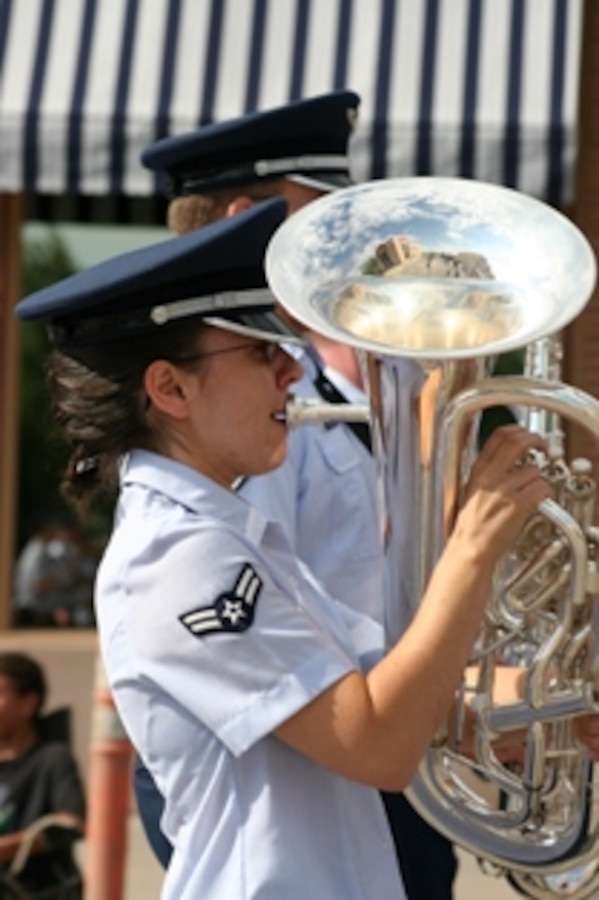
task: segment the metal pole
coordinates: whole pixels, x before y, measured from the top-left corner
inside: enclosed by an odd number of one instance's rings
[[[20,372],[20,337],[18,324],[12,312],[21,292],[21,246],[22,196],[18,194],[0,194],[0,434],[0,630],[6,630],[10,625],[12,617],[12,579],[16,547],[17,497],[19,429],[18,407]]]

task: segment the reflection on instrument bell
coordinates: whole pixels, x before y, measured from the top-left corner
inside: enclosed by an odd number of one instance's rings
[[[491,346],[515,333],[521,326],[521,317],[518,309],[507,292],[502,294],[494,282],[484,289],[477,283],[460,282],[448,285],[443,281],[408,278],[386,278],[385,283],[373,285],[366,276],[340,291],[334,310],[335,321],[346,334],[378,344],[383,350],[412,351],[430,353],[478,348],[482,354]]]
[[[422,177],[373,181],[327,195],[291,215],[275,234],[266,255],[266,275],[281,304],[307,327],[366,350],[411,357],[450,353],[452,358],[497,354],[529,343],[541,335],[561,329],[579,313],[589,298],[595,282],[596,265],[591,247],[575,226],[564,216],[539,201],[504,187],[467,180]]]
[[[413,614],[457,516],[464,482],[476,453],[474,420],[489,406],[505,405],[575,422],[599,438],[599,401],[541,371],[541,377],[490,376],[496,356],[547,339],[574,319],[588,302],[596,281],[596,261],[588,241],[567,218],[541,202],[507,188],[468,180],[425,177],[374,181],[329,194],[290,216],[274,235],[266,255],[267,278],[280,303],[307,328],[357,348],[368,387],[372,436],[382,502],[381,533],[386,539],[386,629],[389,642],[396,640]],[[420,813],[449,838],[508,874],[532,896],[597,896],[599,880],[599,811],[593,800],[592,765],[573,734],[572,718],[595,709],[595,599],[599,593],[599,533],[594,526],[595,481],[587,466],[576,461],[569,466],[556,448],[539,462],[555,489],[556,501],[547,501],[497,569],[494,590],[472,655],[478,675],[462,685],[456,709],[422,762],[408,795]],[[522,665],[526,681],[521,702],[499,703],[493,692],[496,665]],[[516,767],[494,751],[496,737],[518,728],[526,731],[525,753]],[[466,699],[476,718],[475,757],[461,754]],[[326,417],[325,405],[295,415],[297,420]]]

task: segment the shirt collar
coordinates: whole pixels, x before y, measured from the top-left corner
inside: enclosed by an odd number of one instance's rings
[[[214,516],[222,521],[234,522],[236,526],[247,530],[250,520],[255,518],[255,510],[242,498],[232,490],[228,490],[193,468],[170,458],[150,451],[136,449],[127,454],[122,461],[120,471],[121,488],[131,485],[139,485],[162,494],[198,514]]]

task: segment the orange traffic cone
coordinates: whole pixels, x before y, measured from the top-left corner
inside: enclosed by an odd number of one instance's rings
[[[85,868],[85,900],[122,900],[124,894],[127,848],[127,834],[131,792],[132,747],[121,723],[108,687],[101,660],[98,656],[96,663],[88,787],[88,809],[86,835]]]

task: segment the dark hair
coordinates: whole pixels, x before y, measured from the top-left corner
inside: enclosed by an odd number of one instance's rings
[[[71,450],[61,488],[82,514],[94,496],[103,493],[111,493],[118,481],[118,464],[122,455],[137,447],[154,448],[155,442],[143,382],[144,371],[154,359],[165,359],[175,363],[197,351],[199,337],[204,327],[199,319],[189,319],[161,328],[159,333],[149,333],[93,346],[56,349],[49,358],[47,372],[55,416],[64,433]]]
[[[20,696],[34,694],[38,696],[39,700],[36,716],[39,714],[45,702],[47,693],[47,685],[45,676],[41,667],[33,658],[18,652],[0,652],[0,675],[9,679],[16,693]]]

